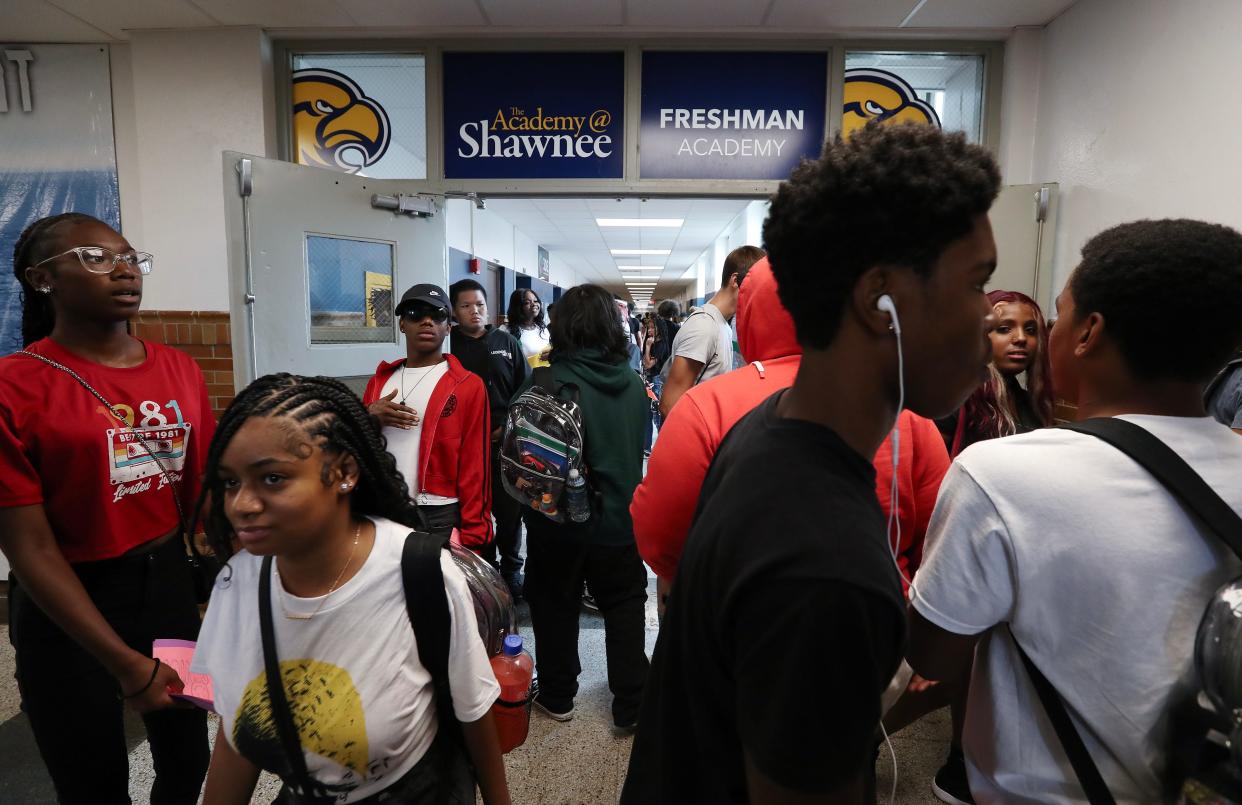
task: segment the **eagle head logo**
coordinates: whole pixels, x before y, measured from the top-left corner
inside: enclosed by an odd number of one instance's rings
[[[850,69],[845,72],[844,95],[843,136],[848,137],[874,119],[887,123],[916,122],[941,127],[941,123],[934,108],[918,98],[912,87],[902,78],[890,72],[868,68]]]
[[[387,114],[376,101],[366,96],[358,85],[348,77],[332,70],[315,68],[295,71],[292,75],[293,122],[297,163],[355,173],[379,160],[389,147],[391,127]]]

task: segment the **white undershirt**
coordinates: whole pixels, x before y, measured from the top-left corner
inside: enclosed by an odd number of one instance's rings
[[[429,367],[402,367],[391,375],[385,383],[380,396],[385,397],[395,390],[397,395],[393,402],[401,403],[415,410],[419,418],[418,424],[408,429],[386,426],[381,430],[387,441],[389,452],[394,456],[399,470],[410,488],[411,494],[419,505],[442,505],[456,503],[458,499],[424,493],[419,488],[419,452],[422,430],[428,404],[433,391],[447,371],[448,364],[445,359]]]

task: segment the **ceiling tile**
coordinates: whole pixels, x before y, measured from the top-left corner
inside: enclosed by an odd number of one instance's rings
[[[665,0],[627,0],[626,6],[627,12],[626,21],[628,25],[683,28],[758,26],[761,22],[768,3],[755,0],[713,0],[708,4],[689,2],[669,2]]]
[[[572,27],[620,26],[623,22],[623,0],[480,0],[486,14],[493,25],[529,28],[543,26],[559,29]]]
[[[99,42],[108,41],[117,37],[76,18],[71,14],[54,7],[42,0],[4,0],[3,10],[0,14],[1,34],[6,42]]]
[[[929,0],[909,22],[909,28],[1010,28],[1020,26],[1042,26],[1051,21],[1073,4],[1077,0]]]
[[[177,0],[53,0],[54,6],[120,39],[128,38],[126,31],[140,29],[176,29],[214,26],[219,22],[188,3]]]
[[[270,28],[350,27],[357,24],[344,9],[333,0],[194,0],[196,5],[223,25],[253,25]]]
[[[917,0],[822,0],[811,4],[803,0],[777,0],[765,21],[768,27],[806,29],[826,31],[861,28],[896,27],[917,4]]]
[[[465,0],[335,0],[359,26],[380,26],[432,28],[481,26],[486,23],[477,5]]]

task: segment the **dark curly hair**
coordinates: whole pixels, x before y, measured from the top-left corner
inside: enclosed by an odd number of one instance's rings
[[[621,327],[620,313],[612,293],[597,285],[587,284],[572,287],[566,291],[557,302],[557,311],[550,328],[550,363],[570,357],[575,353],[587,350],[602,351],[607,359],[614,362],[629,361],[629,342]]]
[[[95,217],[83,213],[69,212],[40,219],[27,226],[17,240],[13,254],[13,273],[21,287],[22,309],[22,345],[27,346],[51,334],[54,324],[54,311],[49,295],[37,293],[26,277],[26,269],[52,256],[55,245],[56,230],[63,224],[88,223],[104,223]]]
[[[360,477],[350,496],[354,514],[383,517],[413,528],[418,524],[418,513],[394,458],[388,451],[377,420],[369,413],[355,394],[341,382],[329,377],[308,377],[279,373],[260,377],[238,394],[222,416],[208,450],[201,494],[196,511],[206,512],[204,525],[212,550],[223,561],[234,553],[234,531],[224,512],[223,480],[220,476],[220,460],[229,443],[247,420],[257,417],[288,417],[327,453],[352,455],[359,465]]]
[[[970,233],[977,216],[987,213],[1000,189],[1000,173],[989,151],[967,142],[963,133],[946,134],[931,126],[919,124],[886,125],[875,121],[846,139],[840,134],[827,144],[819,160],[803,162],[773,196],[763,235],[781,301],[793,317],[799,342],[809,349],[825,349],[837,335],[848,293],[866,270],[880,264],[906,265],[926,276],[946,247]]]
[[[1187,219],[1140,220],[1112,227],[1091,238],[1082,249],[1082,261],[1068,281],[1077,320],[1096,311],[1103,316],[1107,333],[1116,342],[1132,373],[1142,380],[1208,381],[1242,344],[1242,234],[1226,226]]]
[[[520,337],[520,327],[525,321],[525,313],[523,305],[527,293],[533,294],[540,303],[540,307],[538,312],[531,323],[539,329],[542,334],[548,332],[548,325],[545,319],[545,308],[537,293],[531,288],[519,288],[514,290],[510,296],[506,313],[506,323],[510,333],[516,337]]]

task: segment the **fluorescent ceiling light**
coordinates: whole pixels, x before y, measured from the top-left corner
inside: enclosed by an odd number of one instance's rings
[[[684,218],[651,218],[647,219],[639,218],[597,218],[596,222],[599,227],[642,227],[665,228],[679,228],[684,224]]]
[[[653,255],[666,256],[671,254],[671,250],[667,249],[611,249],[610,253],[615,256],[620,255]]]
[[[619,270],[626,272],[663,271],[664,266],[645,267],[622,265],[618,265]]]

